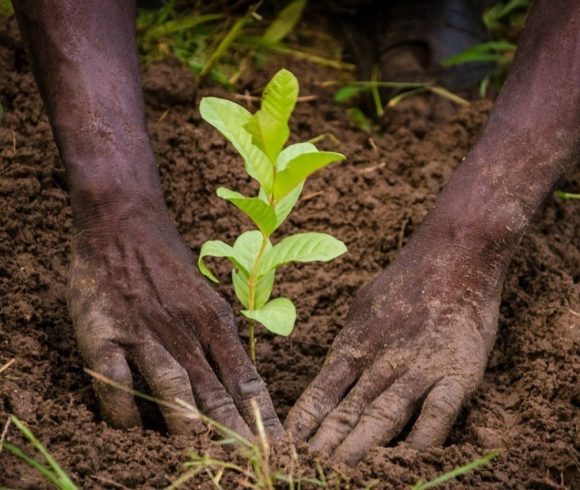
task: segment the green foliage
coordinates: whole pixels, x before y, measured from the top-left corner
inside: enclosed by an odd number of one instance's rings
[[[217,191],[218,196],[228,201],[244,213],[258,229],[242,233],[232,246],[218,240],[208,241],[201,248],[198,264],[200,272],[216,283],[217,279],[204,262],[206,256],[227,258],[233,264],[232,280],[236,296],[245,308],[241,313],[247,318],[258,322],[273,333],[286,336],[292,332],[296,316],[295,307],[289,299],[281,298],[270,300],[276,269],[284,264],[295,262],[328,261],[346,252],[346,247],[342,242],[324,233],[302,233],[287,237],[274,245],[270,240],[271,235],[286,219],[300,196],[305,180],[314,172],[328,165],[346,159],[341,153],[319,151],[313,143],[299,143],[285,146],[290,135],[288,123],[298,97],[298,82],[292,73],[283,69],[274,76],[264,90],[260,109],[254,115],[234,102],[212,97],[203,98],[199,107],[203,118],[222,133],[232,144],[244,160],[246,172],[261,185],[258,196],[247,196],[221,186]],[[250,321],[250,354],[254,360],[253,322]]]
[[[560,199],[565,200],[576,199],[580,199],[580,193],[571,193],[560,190],[556,190],[554,193],[554,196]]]
[[[316,30],[302,30],[300,36],[295,36],[290,44],[286,39],[295,32],[307,2],[306,0],[289,0],[283,9],[273,15],[271,5],[267,2],[244,2],[248,7],[243,10],[240,2],[230,10],[224,9],[223,2],[186,2],[182,0],[167,0],[160,9],[139,9],[137,21],[139,50],[145,62],[151,62],[169,57],[177,58],[201,79],[206,77],[231,89],[242,75],[250,70],[253,64],[263,64],[269,55],[276,54],[291,56],[334,68],[353,70],[354,66],[340,61],[339,50],[330,48],[334,43],[318,41],[322,34]]]
[[[425,490],[439,486],[447,482],[487,464],[492,460],[496,458],[500,453],[497,449],[488,453],[482,457],[460,467],[454,469],[428,482],[417,482],[410,490]]]
[[[335,101],[341,104],[349,104],[360,95],[366,93],[371,95],[375,109],[376,117],[381,118],[387,108],[391,108],[407,98],[423,93],[431,93],[450,100],[459,105],[469,105],[468,101],[441,86],[428,82],[406,82],[384,81],[378,80],[378,73],[373,73],[374,80],[362,81],[352,81],[328,80],[321,83],[323,87],[339,86],[334,97]],[[348,111],[351,118],[356,125],[366,132],[372,131],[372,123],[359,109],[350,107]],[[381,100],[380,89],[391,89],[391,96],[385,103]]]
[[[8,442],[3,442],[2,447],[27,464],[41,475],[55,488],[61,490],[77,490],[76,486],[68,476],[62,469],[54,458],[39,441],[28,427],[13,414],[10,418],[10,422],[15,425],[22,434],[34,447],[46,461],[46,465],[27,455],[22,449]]]
[[[14,15],[14,11],[11,0],[0,0],[0,17],[10,17]]]
[[[448,58],[441,63],[446,67],[449,67],[461,64],[477,62],[498,62],[502,60],[504,56],[503,52],[514,54],[516,47],[514,44],[503,41],[493,41],[475,45],[470,47],[464,51]]]

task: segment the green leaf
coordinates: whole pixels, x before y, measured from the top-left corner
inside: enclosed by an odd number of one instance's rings
[[[305,184],[301,183],[289,193],[278,202],[275,206],[275,212],[276,222],[275,229],[277,229],[286,219],[292,210],[295,204],[299,198]]]
[[[5,443],[4,447],[30,465],[40,473],[57,487],[63,490],[77,490],[76,486],[45,447],[40,442],[26,425],[15,416],[11,415],[11,421],[32,444],[44,458],[49,466],[48,468],[35,460],[29,457],[18,447]]]
[[[260,262],[259,274],[264,274],[279,267],[280,265],[295,261],[300,262],[322,261],[327,262],[345,253],[347,249],[343,242],[325,233],[308,232],[298,234],[285,238],[269,250],[265,252]]]
[[[266,154],[272,162],[276,161],[277,157],[288,138],[290,133],[288,125],[286,121],[280,121],[276,119],[269,113],[259,109],[252,117],[252,118],[245,126],[252,136],[254,144]]]
[[[261,308],[269,299],[274,284],[275,276],[275,271],[271,271],[259,279],[256,284],[256,292],[254,302],[254,308],[257,309]],[[244,307],[249,308],[249,296],[248,277],[242,273],[234,270],[232,272],[232,280],[237,298],[238,298]]]
[[[262,245],[263,237],[261,232],[257,230],[253,230],[242,233],[236,240],[233,247],[235,252],[235,256],[239,263],[242,270],[249,276],[253,268],[255,260]],[[267,240],[263,253],[267,253],[272,248],[271,241]]]
[[[516,45],[503,41],[492,41],[471,46],[465,50],[442,61],[442,66],[449,67],[466,63],[481,62],[496,62],[502,59],[502,52],[514,52],[516,48]]]
[[[318,169],[322,168],[334,162],[344,160],[346,157],[340,153],[320,151],[320,152],[302,154],[296,157],[289,162],[284,170],[278,174],[275,180],[273,189],[274,197],[278,200],[285,196]]]
[[[288,121],[296,102],[298,94],[298,82],[294,75],[287,70],[283,69],[276,73],[264,89],[262,98],[261,107],[243,127],[252,135],[253,143],[268,156],[272,163],[276,162],[278,156],[289,136]]]
[[[275,43],[280,41],[290,33],[300,18],[306,4],[307,0],[294,0],[287,5],[265,31],[262,37],[263,40],[270,43]]]
[[[219,281],[211,271],[207,267],[203,259],[207,256],[216,257],[226,257],[237,267],[241,269],[246,273],[249,271],[240,263],[236,257],[236,252],[234,248],[220,240],[212,240],[204,243],[201,248],[197,264],[199,269],[202,274],[214,282],[219,284]]]
[[[261,106],[261,110],[270,114],[276,120],[286,125],[295,106],[297,100],[299,89],[299,85],[295,76],[289,70],[283,69],[276,73],[267,85],[263,93]]]
[[[349,101],[356,96],[362,92],[370,90],[370,87],[361,85],[349,85],[341,87],[334,95],[334,100],[339,103],[345,103]]]
[[[274,230],[276,226],[276,216],[274,210],[260,198],[252,197],[247,197],[237,192],[231,190],[224,187],[217,188],[217,195],[233,204],[247,215],[265,235],[269,236]]]
[[[255,320],[262,324],[266,329],[278,335],[286,336],[290,335],[294,327],[296,316],[296,310],[294,305],[288,298],[276,298],[264,305],[261,309],[253,310],[242,310],[242,314],[248,318]]]
[[[315,145],[311,143],[306,142],[304,143],[298,143],[290,145],[282,150],[278,157],[276,164],[278,172],[280,172],[284,170],[289,162],[298,156],[307,153],[312,153],[319,152]]]
[[[248,276],[234,269],[232,271],[232,282],[236,296],[240,302],[245,308],[249,308],[249,288],[247,282]]]
[[[213,97],[204,97],[200,104],[200,112],[203,119],[220,131],[225,138],[229,140],[240,154],[244,160],[247,173],[256,180],[269,192],[272,186],[273,172],[273,166],[268,157],[257,147],[252,143],[252,136],[244,127],[253,116],[245,109],[232,101]]]

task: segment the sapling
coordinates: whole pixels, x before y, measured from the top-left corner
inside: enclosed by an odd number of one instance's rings
[[[260,109],[253,114],[234,102],[214,97],[203,98],[200,105],[201,116],[231,142],[244,161],[246,172],[260,184],[258,196],[249,197],[224,187],[217,188],[217,195],[237,207],[256,225],[257,229],[241,233],[232,246],[220,240],[206,241],[201,248],[198,263],[201,273],[214,282],[219,282],[203,261],[206,256],[227,258],[233,264],[232,279],[235,293],[244,308],[241,312],[248,320],[249,348],[250,359],[255,362],[254,322],[258,322],[275,335],[289,336],[295,326],[296,314],[295,305],[287,298],[270,299],[277,268],[290,262],[329,261],[346,252],[346,246],[339,240],[327,234],[314,232],[298,233],[272,244],[271,237],[287,218],[301,194],[305,181],[314,171],[346,158],[340,153],[318,150],[314,144],[307,142],[285,146],[290,134],[288,122],[297,100],[299,88],[297,79],[289,70],[281,69],[264,88]]]

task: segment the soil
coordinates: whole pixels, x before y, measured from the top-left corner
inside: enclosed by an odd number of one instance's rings
[[[0,22],[0,100],[5,112],[0,138],[0,367],[13,358],[15,362],[0,374],[0,423],[4,426],[10,413],[25,421],[81,488],[163,488],[181,471],[189,448],[233,458],[205,434],[192,438],[172,437],[152,429],[114,430],[100,420],[89,376],[83,372],[65,300],[71,218],[66,179],[14,22]],[[332,94],[315,86],[316,81],[337,76],[320,68],[285,61],[300,76],[302,93],[316,98],[299,104],[292,123],[294,137],[303,141],[323,133],[334,135],[321,144],[349,155],[348,162],[326,169],[307,183],[304,196],[283,231],[312,230],[329,232],[346,242],[350,253],[332,263],[286,267],[279,275],[278,291],[296,301],[299,316],[297,329],[290,339],[278,338],[259,332],[258,367],[267,382],[281,418],[315,375],[335,334],[343,324],[349,303],[356,290],[389,264],[422,220],[446,180],[473,143],[493,103],[484,100],[460,109],[436,98],[415,98],[390,112],[383,132],[370,137],[351,123],[344,109],[332,101]],[[483,383],[458,420],[446,446],[420,453],[401,446],[374,449],[356,468],[333,467],[326,461],[319,463],[329,478],[356,489],[378,479],[378,488],[404,488],[421,479],[427,480],[475,459],[493,448],[502,448],[502,454],[490,464],[451,483],[448,488],[519,488],[542,489],[580,488],[578,346],[580,313],[578,227],[579,203],[550,197],[516,250],[504,288],[498,337]],[[203,124],[196,109],[202,94],[227,95],[220,89],[212,86],[198,90],[189,72],[170,61],[143,68],[149,125],[168,204],[178,228],[195,254],[206,239],[232,240],[247,224],[214,194],[219,184],[244,191],[250,185],[234,152],[207,124]],[[15,488],[37,489],[46,487],[37,474],[3,450],[0,454],[0,484]],[[272,466],[310,476],[317,475],[317,460],[300,447],[296,463],[286,448],[277,449]],[[272,61],[265,71],[252,75],[239,92],[256,93],[279,64]],[[570,191],[580,188],[580,175],[576,169],[558,185]],[[31,451],[12,426],[8,428],[7,438]],[[205,475],[192,482],[190,487],[211,487]],[[225,283],[218,288],[233,303],[231,285]],[[219,275],[226,277],[227,264],[214,262]],[[224,488],[240,487],[231,475],[225,479]]]

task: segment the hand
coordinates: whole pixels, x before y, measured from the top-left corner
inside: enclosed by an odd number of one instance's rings
[[[474,240],[452,240],[424,233],[409,244],[393,264],[372,283],[362,290],[354,301],[345,327],[336,338],[320,373],[303,394],[289,414],[285,425],[289,433],[299,441],[308,440],[312,449],[332,455],[335,459],[352,464],[358,462],[371,447],[388,444],[398,436],[415,413],[421,411],[406,442],[417,449],[443,444],[462,406],[475,390],[483,376],[488,356],[495,338],[501,288],[506,261],[498,259],[495,265],[485,259],[485,252],[478,256],[478,251],[486,249]]]
[[[282,430],[265,385],[241,345],[232,310],[198,273],[191,253],[179,236],[163,204],[137,200],[98,207],[77,217],[68,293],[70,310],[81,353],[88,368],[129,388],[132,384],[131,364],[137,367],[149,385],[155,397],[170,403],[179,398],[199,408],[203,413],[245,436],[250,436],[254,418],[250,400],[256,398],[265,425],[270,434],[279,435]],[[98,381],[94,383],[103,418],[116,427],[128,427],[141,424],[133,395]],[[168,427],[174,433],[187,433],[195,430],[194,423],[173,410],[160,406]]]

